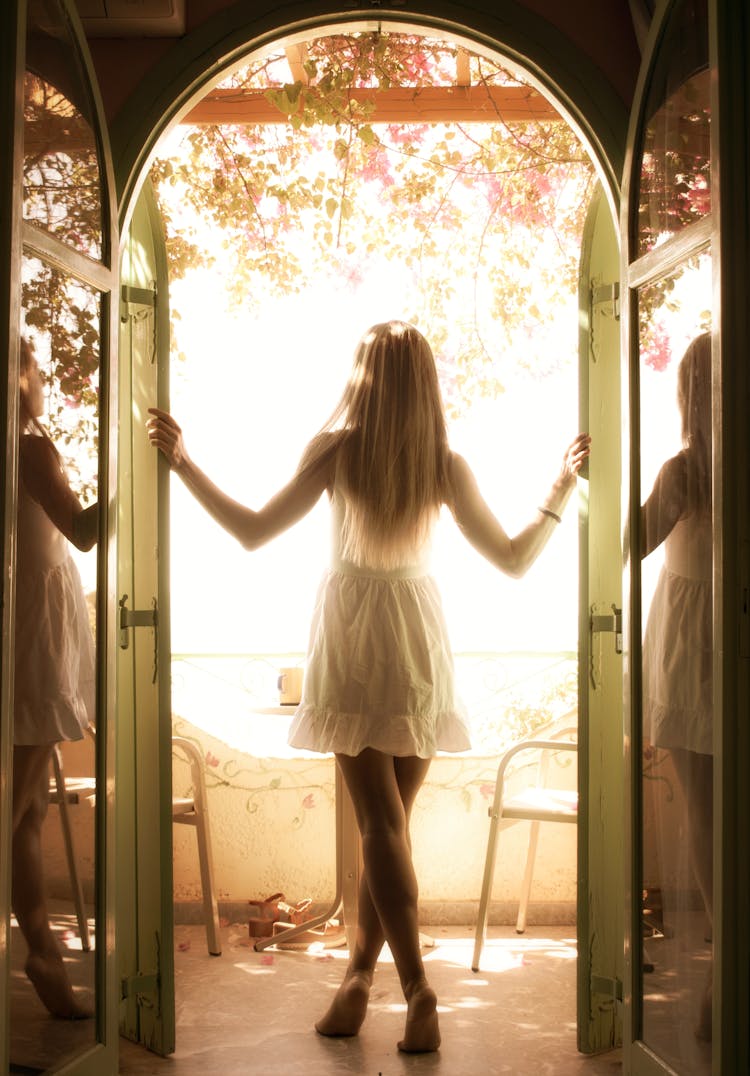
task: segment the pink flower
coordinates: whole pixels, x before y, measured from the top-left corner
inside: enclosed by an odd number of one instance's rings
[[[217,767],[219,764],[219,759],[209,751],[206,752],[205,760],[207,765],[213,767]]]
[[[488,799],[494,797],[495,788],[495,784],[482,784],[479,789],[480,793],[484,798]]]
[[[305,796],[302,802],[302,806],[307,809],[311,809],[315,807],[314,794],[310,793],[306,796]]]

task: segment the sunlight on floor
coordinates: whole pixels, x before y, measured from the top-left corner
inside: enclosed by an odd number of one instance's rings
[[[427,973],[438,994],[443,1044],[438,1055],[410,1056],[400,1054],[395,1045],[402,1031],[405,1007],[390,954],[385,951],[373,985],[367,1019],[357,1039],[326,1039],[314,1033],[313,1025],[337,987],[348,959],[347,948],[254,952],[243,923],[222,928],[223,957],[207,956],[204,931],[198,926],[176,927],[177,1051],[170,1059],[161,1059],[123,1041],[120,1066],[123,1076],[158,1076],[163,1070],[173,1076],[287,1076],[379,1076],[440,1070],[446,1076],[513,1076],[619,1076],[621,1059],[618,1051],[592,1058],[579,1055],[576,1048],[576,950],[570,927],[529,928],[526,936],[518,936],[512,927],[490,928],[478,975],[469,971],[474,941],[472,927],[424,926],[436,944],[422,949]]]

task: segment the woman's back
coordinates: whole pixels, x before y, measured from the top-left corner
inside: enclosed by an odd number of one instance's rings
[[[377,564],[371,565],[356,562],[347,555],[345,535],[347,505],[347,496],[335,485],[331,499],[331,568],[350,575],[375,576],[386,579],[412,578],[427,575],[429,571],[432,531],[427,531],[411,549],[403,549],[396,564],[391,563],[386,567]]]

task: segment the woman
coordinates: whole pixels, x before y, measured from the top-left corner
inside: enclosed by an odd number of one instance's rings
[[[711,930],[713,919],[713,697],[712,579],[713,547],[711,455],[712,433],[711,396],[711,336],[705,332],[691,342],[680,362],[677,375],[678,405],[681,417],[683,448],[662,465],[652,490],[641,510],[642,556],[647,556],[664,542],[664,560],[649,611],[643,644],[643,734],[651,744],[668,750],[685,800],[688,819],[690,857]],[[704,993],[696,1032],[699,1038],[711,1039],[711,986]]]
[[[334,753],[355,807],[363,847],[364,873],[360,891],[357,938],[347,972],[332,1005],[315,1027],[323,1035],[355,1035],[364,1019],[375,963],[385,940],[389,943],[407,1004],[406,1028],[398,1048],[409,1053],[437,1050],[440,1042],[436,997],[426,979],[419,946],[416,882],[409,839],[409,816],[435,752],[468,749],[468,732],[454,700],[452,656],[437,589],[428,572],[429,540],[441,506],[447,504],[468,540],[499,569],[515,577],[523,575],[546,544],[559,519],[589,448],[589,437],[580,434],[566,452],[562,468],[542,508],[519,536],[509,538],[482,498],[471,470],[449,447],[434,358],[426,339],[412,326],[398,320],[374,326],[359,342],[351,378],[330,420],[308,447],[292,480],[257,513],[228,498],[200,471],[186,453],[179,425],[165,412],[152,408],[148,435],[201,504],[248,549],[254,549],[301,519],[327,491],[335,522],[332,566],[322,581],[313,618],[302,698],[288,737],[293,746]]]
[[[55,446],[38,420],[44,409],[43,383],[33,351],[27,341],[22,339],[20,359],[20,421],[15,638],[12,875],[12,906],[28,948],[25,970],[46,1008],[58,1018],[90,1017],[92,1011],[75,996],[49,923],[44,883],[41,830],[46,810],[50,760],[56,742],[79,739],[94,716],[94,667],[93,644],[82,585],[68,546],[69,541],[84,551],[94,546],[97,534],[97,505],[84,509],[70,487]]]

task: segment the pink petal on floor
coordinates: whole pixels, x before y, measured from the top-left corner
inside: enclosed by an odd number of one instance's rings
[[[274,958],[272,954],[266,953],[262,953],[260,960],[261,965],[269,966],[274,964]]]

